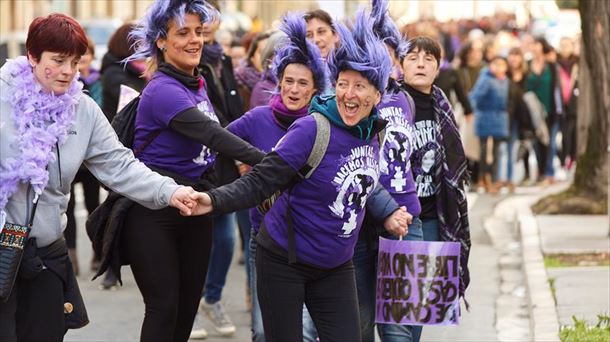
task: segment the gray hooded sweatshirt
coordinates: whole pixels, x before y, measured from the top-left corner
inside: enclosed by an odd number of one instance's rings
[[[135,158],[131,150],[126,148],[119,142],[116,134],[99,107],[89,96],[82,95],[76,109],[75,121],[64,143],[59,146],[59,151],[55,150],[56,161],[48,165],[49,181],[39,200],[30,236],[35,237],[38,247],[45,247],[61,237],[67,222],[66,210],[70,194],[70,186],[81,164],[85,165],[97,179],[114,191],[150,209],[159,209],[168,206],[171,196],[179,187],[172,179],[153,172]],[[7,102],[0,100],[0,170],[4,169],[7,158],[16,157],[19,152],[15,138],[16,132],[11,105]],[[16,193],[10,197],[5,208],[7,222],[26,225],[31,211],[34,194],[33,190],[28,190],[28,184],[21,182]],[[0,92],[12,92],[12,77],[4,66],[0,71]]]

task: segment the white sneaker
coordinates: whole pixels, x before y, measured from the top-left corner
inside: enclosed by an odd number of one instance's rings
[[[189,339],[205,339],[209,336],[207,332],[203,326],[203,319],[201,318],[199,313],[197,313],[195,317],[195,319],[191,333],[189,337]]]
[[[223,306],[220,301],[213,304],[207,303],[205,299],[202,299],[199,306],[199,309],[204,312],[213,324],[215,329],[220,335],[225,336],[230,336],[234,334],[236,330],[235,325],[231,321],[229,317],[226,313]]]

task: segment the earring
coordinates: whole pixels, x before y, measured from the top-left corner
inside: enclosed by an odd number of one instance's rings
[[[166,52],[167,51],[164,45],[162,48],[161,46],[161,51],[164,52]]]

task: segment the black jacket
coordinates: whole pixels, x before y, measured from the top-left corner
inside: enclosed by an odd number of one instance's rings
[[[242,116],[244,112],[243,104],[239,90],[238,84],[235,78],[231,58],[223,54],[221,58],[221,67],[219,80],[215,75],[210,64],[200,63],[199,68],[201,74],[204,78],[206,83],[206,92],[214,108],[216,114],[222,126],[225,127],[234,120]],[[233,161],[229,158],[223,156],[219,156],[216,161],[214,166],[218,185],[228,184],[239,177],[239,173]]]
[[[239,88],[235,78],[232,63],[232,59],[224,54],[221,58],[221,64],[220,79],[216,79],[214,74],[210,65],[201,63],[199,67],[201,75],[204,77],[206,84],[206,92],[213,106],[221,124],[224,127],[236,119],[242,116],[244,112],[242,100],[239,92]]]
[[[103,105],[102,110],[110,122],[111,122],[117,111],[120,92],[120,85],[122,84],[141,92],[146,83],[145,79],[140,77],[140,72],[128,64],[125,65],[116,57],[109,52],[104,55],[101,68],[103,93]]]
[[[451,91],[452,89],[456,95],[458,100],[461,104],[464,110],[464,114],[473,114],[472,108],[468,99],[467,95],[455,69],[449,68],[447,69],[442,69],[434,83],[436,85],[445,93],[447,97],[450,97]]]

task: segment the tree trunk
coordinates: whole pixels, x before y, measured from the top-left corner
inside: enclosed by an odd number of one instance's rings
[[[578,107],[578,149],[579,153],[574,181],[571,187],[563,193],[544,198],[532,208],[536,213],[559,214],[565,213],[582,214],[608,214],[608,188],[609,168],[608,163],[609,151],[608,118],[610,111],[610,1],[606,0],[580,0],[579,5],[582,30],[582,45],[580,63],[579,87],[580,93]]]
[[[581,65],[585,66],[590,70],[588,80],[582,80],[590,90],[592,96],[582,97],[593,102],[584,107],[588,107],[590,116],[586,141],[586,150],[578,159],[574,183],[575,191],[583,193],[589,193],[595,198],[603,197],[607,199],[608,191],[608,118],[610,112],[610,42],[609,33],[610,3],[606,0],[579,1],[579,9],[581,17],[583,48],[584,56],[581,60]]]

